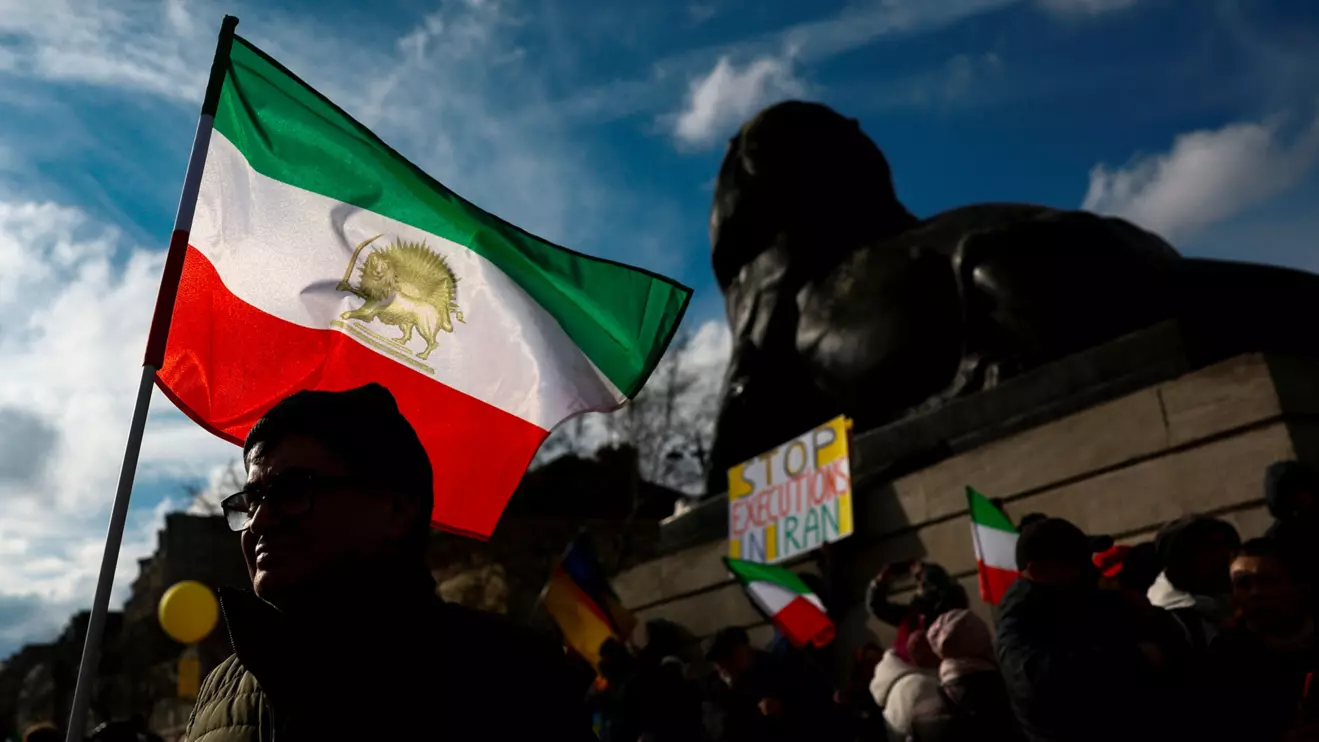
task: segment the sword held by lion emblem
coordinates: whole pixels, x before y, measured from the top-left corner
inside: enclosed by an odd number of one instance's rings
[[[458,308],[456,291],[458,280],[445,259],[421,242],[396,241],[388,246],[370,252],[360,267],[358,284],[354,287],[350,279],[363,249],[384,235],[377,235],[357,244],[342,281],[338,283],[336,290],[351,293],[365,300],[362,306],[342,313],[339,318],[370,323],[375,320],[400,328],[402,335],[389,340],[405,349],[412,340],[414,331],[427,343],[425,349],[414,355],[424,361],[437,346],[439,331],[453,332],[452,319],[465,323],[462,311]]]

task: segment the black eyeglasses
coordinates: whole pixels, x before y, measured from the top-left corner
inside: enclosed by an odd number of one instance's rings
[[[249,528],[258,508],[264,504],[275,509],[281,517],[299,517],[310,511],[317,494],[351,485],[355,482],[354,478],[322,475],[310,472],[292,471],[280,474],[263,483],[251,485],[221,501],[220,506],[232,531],[241,532]]]

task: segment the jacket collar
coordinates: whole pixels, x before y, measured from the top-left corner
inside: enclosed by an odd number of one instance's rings
[[[329,599],[319,615],[291,617],[249,591],[220,587],[219,602],[235,655],[272,698],[301,696],[308,684],[325,679],[321,674],[328,666],[387,671],[410,661],[424,661],[427,647],[443,635],[444,604],[435,593],[435,584],[428,573],[413,569],[394,572],[359,592],[346,591]]]

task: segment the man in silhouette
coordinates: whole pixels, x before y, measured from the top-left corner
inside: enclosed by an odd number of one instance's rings
[[[235,653],[208,676],[200,691],[186,738],[211,742],[322,739],[591,739],[589,724],[579,713],[583,689],[572,677],[562,651],[498,619],[439,600],[427,562],[433,480],[428,455],[387,389],[374,384],[344,392],[299,392],[277,404],[251,430],[243,447],[248,484],[221,504],[232,529],[241,533],[241,547],[251,575],[253,593],[221,590],[221,605]]]

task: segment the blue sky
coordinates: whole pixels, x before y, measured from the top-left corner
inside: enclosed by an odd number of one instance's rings
[[[712,180],[725,142],[740,122],[768,103],[792,97],[819,99],[858,119],[891,159],[900,198],[919,216],[975,201],[1026,201],[1119,214],[1166,235],[1186,254],[1319,268],[1319,4],[1297,0],[864,0],[816,3],[713,0],[629,4],[556,0],[400,0],[367,4],[302,0],[263,3],[208,0],[0,0],[0,307],[9,319],[0,329],[0,656],[23,641],[51,635],[72,608],[89,601],[146,329],[215,33],[225,11],[242,17],[239,31],[326,93],[439,179],[478,204],[553,241],[669,274],[696,288],[690,326],[718,333],[723,305],[709,273],[707,225]],[[121,598],[165,511],[180,504],[181,482],[204,480],[234,452],[194,428],[156,397],[118,585]]]

